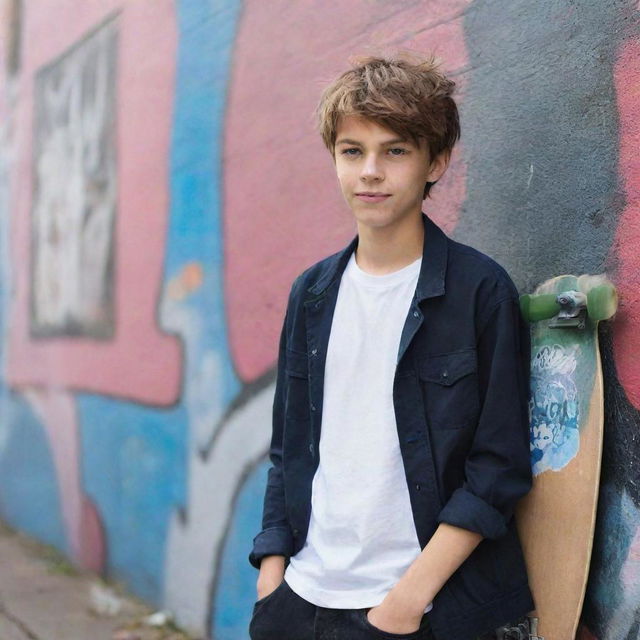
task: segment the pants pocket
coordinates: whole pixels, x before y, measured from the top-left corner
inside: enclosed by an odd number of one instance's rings
[[[388,632],[378,628],[371,623],[367,616],[369,608],[356,610],[356,616],[358,620],[370,633],[376,637],[391,640],[428,640],[433,636],[429,633],[430,625],[428,618],[428,614],[423,615],[418,629],[412,632],[399,634]]]
[[[265,596],[255,601],[253,607],[254,614],[257,608],[268,600],[278,591],[282,588],[284,584],[284,579],[274,590]]]

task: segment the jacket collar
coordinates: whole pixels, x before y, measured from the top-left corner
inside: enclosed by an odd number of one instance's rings
[[[416,296],[418,301],[427,298],[438,296],[445,293],[445,281],[448,247],[448,238],[441,228],[432,221],[423,211],[422,213],[424,232],[423,252],[421,267],[416,287]],[[321,293],[337,278],[341,277],[351,255],[358,245],[359,236],[357,234],[344,249],[329,257],[322,266],[314,282],[308,287],[308,291],[316,295]]]

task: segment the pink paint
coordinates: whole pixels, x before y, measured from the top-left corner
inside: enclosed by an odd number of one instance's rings
[[[246,381],[253,380],[273,366],[289,288],[295,276],[315,261],[342,248],[356,233],[355,221],[341,195],[331,158],[316,131],[312,114],[325,83],[347,68],[351,54],[391,53],[400,48],[411,48],[419,52],[433,50],[443,59],[446,72],[460,70],[468,64],[461,16],[471,0],[433,0],[426,11],[423,4],[375,3],[359,0],[347,3],[330,0],[319,9],[314,3],[267,2],[247,0],[243,5],[231,70],[223,153],[224,191],[225,298],[227,308],[230,350],[239,376]],[[452,157],[452,164],[430,198],[423,203],[423,209],[449,232],[455,227],[465,195],[465,167],[457,146]],[[460,103],[463,97],[465,77],[457,76]]]
[[[100,573],[105,569],[107,544],[106,535],[102,520],[95,504],[89,497],[83,495],[78,531],[80,545],[79,554],[76,559],[80,566],[93,572]]]
[[[636,408],[640,409],[640,312],[640,254],[638,250],[640,243],[640,155],[638,151],[640,147],[640,40],[630,38],[620,49],[614,71],[619,113],[619,128],[620,132],[618,170],[626,201],[626,205],[619,219],[615,242],[613,250],[617,257],[618,269],[616,281],[620,297],[619,309],[614,324],[614,351],[618,377],[630,401]]]
[[[105,559],[105,544],[100,516],[94,505],[84,493],[80,473],[79,428],[75,400],[72,394],[54,389],[34,390],[28,389],[24,394],[46,430],[50,446],[58,484],[63,522],[71,556],[78,566],[96,571],[102,571]]]
[[[15,291],[11,312],[7,364],[7,380],[13,387],[48,386],[112,395],[155,405],[171,405],[179,396],[182,363],[181,346],[176,337],[162,333],[157,322],[169,203],[168,179],[177,35],[172,0],[132,0],[124,3],[113,0],[57,0],[44,3],[24,3],[23,62],[19,81],[15,141],[20,154],[16,159],[11,244]],[[30,220],[32,185],[33,88],[36,71],[54,60],[117,10],[119,26],[117,90],[117,122],[118,194],[115,243],[115,288],[116,334],[111,341],[69,338],[34,340],[29,338],[30,254]]]

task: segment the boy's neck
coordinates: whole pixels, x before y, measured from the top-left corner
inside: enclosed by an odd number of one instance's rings
[[[419,216],[408,217],[402,224],[391,227],[378,228],[362,225],[358,225],[358,245],[355,252],[355,259],[358,266],[364,271],[373,275],[382,275],[396,271],[410,264],[422,256],[423,251],[424,229],[421,212]]]

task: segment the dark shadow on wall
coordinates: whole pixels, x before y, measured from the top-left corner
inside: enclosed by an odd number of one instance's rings
[[[618,124],[613,68],[623,26],[630,11],[630,1],[570,0],[541,2],[477,0],[464,17],[465,37],[470,66],[461,107],[462,140],[467,167],[467,198],[454,237],[487,252],[508,270],[520,290],[529,290],[546,278],[566,273],[596,273],[612,267],[606,264],[618,217],[625,203],[616,173]]]
[[[640,602],[634,594],[624,592],[628,589],[621,576],[630,545],[640,522],[634,522],[633,509],[640,510],[640,412],[631,405],[617,377],[612,342],[612,326],[605,323],[600,325],[600,337],[605,393],[605,420],[601,482],[596,528],[590,572],[583,610],[582,620],[594,635],[601,640],[614,637],[618,640],[637,640],[640,615]],[[635,620],[629,628],[629,615],[635,615]],[[636,575],[636,583],[640,582],[640,575]]]
[[[637,0],[550,0],[546,2],[476,0],[464,16],[465,38],[469,59],[461,113],[463,155],[467,163],[467,196],[454,237],[489,254],[507,269],[521,292],[532,291],[537,284],[556,275],[606,272],[614,276],[617,267],[612,245],[625,198],[618,174],[619,126],[614,77],[617,51],[627,38],[638,37]],[[630,403],[617,376],[612,345],[612,323],[602,323],[600,333],[605,391],[605,423],[601,486],[591,568],[581,620],[598,640],[637,640],[640,611],[634,585],[640,584],[640,570],[628,563],[629,548],[638,532],[640,500],[640,412]]]

